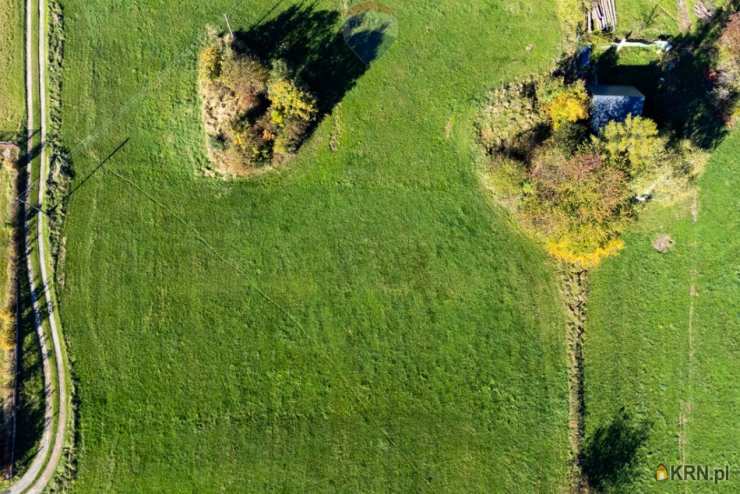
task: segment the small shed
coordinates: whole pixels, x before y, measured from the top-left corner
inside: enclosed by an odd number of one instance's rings
[[[611,121],[624,121],[628,115],[638,116],[642,114],[644,109],[645,97],[638,89],[633,86],[615,85],[596,85],[591,88],[592,95],[591,110],[591,121],[593,129],[597,131]]]

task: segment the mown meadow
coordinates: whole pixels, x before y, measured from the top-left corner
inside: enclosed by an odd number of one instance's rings
[[[1,0],[0,5],[0,45],[2,49],[0,53],[0,134],[12,134],[21,131],[22,120],[25,114],[23,67],[24,60],[23,47],[24,40],[23,27],[23,18],[24,12],[22,0]],[[8,139],[7,135],[1,139]]]
[[[623,408],[631,415],[632,426],[646,425],[647,431],[631,477],[631,488],[643,492],[737,492],[740,480],[737,468],[739,461],[737,445],[740,441],[737,418],[740,407],[740,356],[737,302],[740,298],[738,255],[740,251],[737,190],[738,186],[737,158],[740,154],[740,132],[735,131],[716,150],[700,183],[696,202],[691,198],[669,209],[656,210],[641,220],[637,229],[626,237],[626,250],[618,257],[610,260],[593,275],[585,353],[587,415],[586,421],[591,437],[598,428],[608,427]],[[688,464],[730,468],[730,480],[726,482],[654,482],[655,471],[660,462],[669,465]],[[656,236],[668,233],[676,244],[668,254],[658,254],[651,245]]]
[[[387,1],[398,21],[398,39],[357,79],[289,165],[257,178],[231,182],[201,175],[207,160],[196,85],[196,57],[209,23],[224,27],[224,12],[235,29],[249,29],[287,8],[290,2],[64,0],[65,45],[62,137],[70,150],[77,175],[69,196],[61,311],[79,399],[76,492],[554,492],[567,485],[567,385],[563,313],[553,270],[543,252],[514,228],[482,195],[474,164],[478,158],[472,123],[480,99],[492,85],[548,66],[559,53],[560,37],[554,4],[524,1],[462,2],[455,0]],[[350,2],[324,2],[314,8],[342,11]]]

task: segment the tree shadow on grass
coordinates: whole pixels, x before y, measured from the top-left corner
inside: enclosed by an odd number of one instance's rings
[[[46,423],[45,410],[45,400],[49,390],[43,374],[40,346],[36,331],[36,315],[33,309],[33,299],[39,302],[39,316],[41,324],[48,317],[49,309],[46,305],[42,287],[31,288],[26,256],[30,255],[30,246],[36,242],[35,235],[26,236],[23,225],[35,217],[39,210],[28,211],[25,202],[21,201],[16,211],[14,234],[16,257],[14,261],[16,284],[14,299],[16,306],[17,353],[16,358],[16,387],[17,397],[15,415],[15,442],[11,462],[11,467],[15,475],[23,472],[33,459]],[[29,188],[28,175],[21,171],[16,178],[16,189],[27,193]],[[36,147],[26,159],[31,159],[40,148]],[[25,144],[34,136],[35,134],[26,138]]]
[[[616,50],[612,49],[600,56],[597,67],[600,82],[608,84],[618,84],[635,85],[646,97],[645,116],[652,118],[671,133],[675,139],[688,139],[702,149],[713,149],[727,134],[728,114],[738,97],[737,92],[719,83],[716,72],[718,55],[717,42],[731,14],[737,10],[734,6],[717,11],[711,19],[702,22],[693,32],[681,35],[671,40],[672,48],[661,61],[643,65],[619,65]]]
[[[597,492],[617,491],[628,486],[634,478],[640,451],[649,436],[650,426],[647,422],[634,420],[623,408],[615,416],[611,422],[596,429],[588,440],[581,454],[581,466],[591,488]]]
[[[32,295],[28,281],[24,262],[20,262],[18,273],[18,293],[19,307],[17,325],[18,335],[17,378],[17,405],[15,418],[16,424],[15,447],[13,461],[15,465],[13,470],[17,473],[23,472],[32,460],[35,453],[46,422],[45,413],[45,396],[49,392],[44,381],[39,343],[35,331],[36,318],[32,308],[32,297],[38,296],[38,292]]]
[[[285,61],[291,71],[290,75],[307,86],[317,100],[319,112],[323,115],[329,113],[367,70],[370,62],[377,57],[384,35],[381,30],[359,32],[351,39],[364,49],[361,57],[353,51],[346,41],[341,29],[341,17],[337,11],[318,9],[315,3],[302,3],[290,7],[272,19],[263,21],[247,30],[235,33],[235,49],[257,56],[267,67],[279,60]]]

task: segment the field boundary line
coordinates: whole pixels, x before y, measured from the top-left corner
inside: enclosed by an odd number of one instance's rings
[[[566,324],[566,336],[568,371],[568,418],[570,453],[571,457],[570,474],[570,493],[575,494],[585,494],[589,492],[588,480],[585,478],[581,462],[581,457],[585,436],[585,418],[584,343],[587,309],[588,281],[589,271],[568,266],[560,266],[561,291],[567,317]]]

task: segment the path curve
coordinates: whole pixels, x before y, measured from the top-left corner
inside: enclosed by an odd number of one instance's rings
[[[33,233],[27,229],[25,218],[22,225],[26,246],[25,250],[35,324],[41,352],[45,390],[45,417],[44,428],[35,457],[27,471],[7,490],[7,494],[41,493],[53,478],[63,453],[69,410],[69,402],[67,394],[67,378],[61,336],[54,302],[50,292],[49,275],[47,271],[48,240],[44,234],[46,218],[43,209],[47,173],[46,132],[46,0],[38,0],[38,70],[40,121],[40,140],[38,204],[41,205],[36,224],[36,243],[38,250],[41,287],[37,285],[32,257],[28,255],[28,247],[31,243]],[[34,133],[34,110],[33,87],[34,82],[33,51],[33,0],[25,0],[26,15],[25,30],[26,82],[27,128],[29,137]],[[56,366],[56,386],[54,380],[49,355],[48,342],[44,331],[39,304],[39,292],[46,304],[51,340]],[[33,160],[29,160],[27,167],[28,191],[33,175]],[[28,139],[28,153],[33,151],[33,139]],[[53,410],[55,400],[58,404],[56,418]],[[22,203],[27,204],[25,192],[21,198]]]

